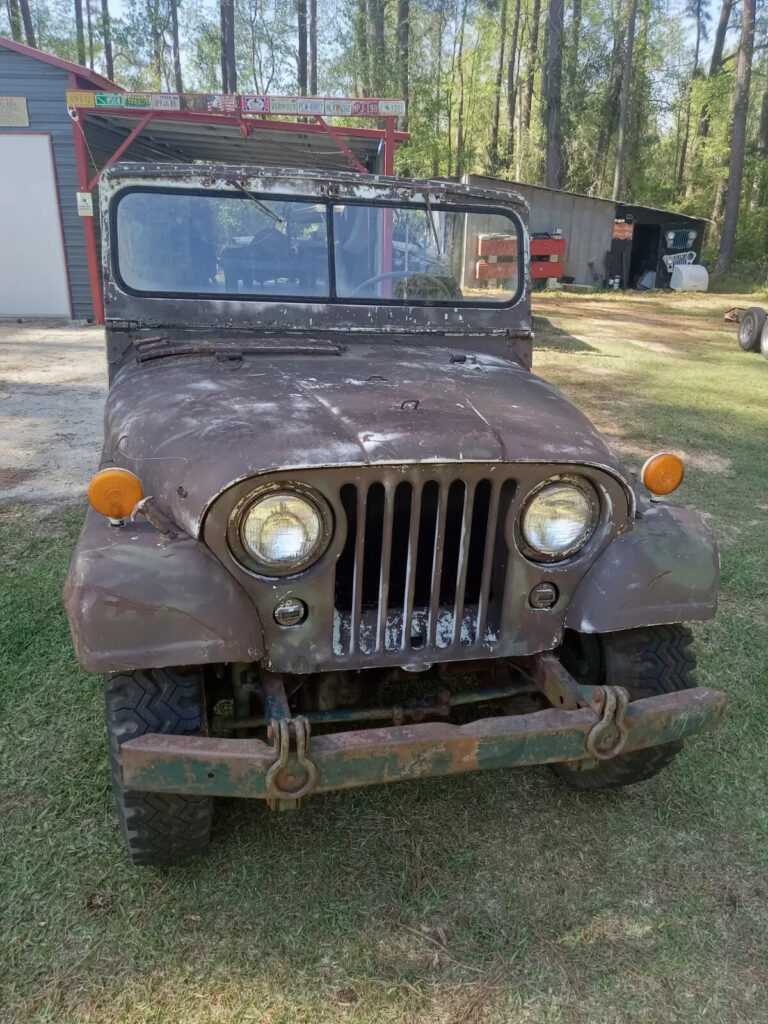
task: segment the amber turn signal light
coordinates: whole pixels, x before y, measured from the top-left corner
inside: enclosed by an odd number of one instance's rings
[[[641,472],[641,478],[646,488],[653,494],[659,496],[670,494],[680,486],[684,477],[685,470],[682,460],[676,455],[669,453],[659,453],[649,458],[645,463]]]
[[[136,504],[143,498],[143,490],[140,480],[130,471],[119,468],[107,468],[99,472],[92,478],[88,490],[88,498],[92,507],[102,515],[111,519],[123,519],[130,515]]]

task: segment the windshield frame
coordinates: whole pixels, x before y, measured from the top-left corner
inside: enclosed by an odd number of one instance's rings
[[[520,301],[526,286],[525,232],[523,224],[515,209],[490,203],[374,199],[329,195],[317,195],[262,191],[257,188],[244,189],[192,187],[134,184],[120,189],[114,196],[109,207],[109,224],[111,239],[111,271],[116,284],[127,295],[152,299],[179,299],[193,302],[208,301],[234,301],[251,304],[289,303],[293,305],[362,306],[383,306],[404,309],[415,307],[502,311],[514,306]],[[123,199],[135,193],[181,196],[201,196],[237,199],[243,203],[281,201],[324,207],[328,264],[328,295],[295,295],[260,293],[209,291],[150,290],[135,288],[126,281],[120,269],[120,246],[118,226],[118,212]],[[336,292],[336,264],[334,240],[334,207],[352,206],[398,210],[423,210],[430,219],[433,213],[473,214],[501,216],[510,221],[517,239],[518,250],[516,290],[506,301],[469,301],[405,298],[339,296]]]

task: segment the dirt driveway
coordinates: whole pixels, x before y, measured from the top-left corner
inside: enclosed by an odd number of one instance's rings
[[[102,418],[106,387],[106,373],[103,329],[97,326],[73,327],[57,322],[40,320],[22,323],[0,321],[0,506],[18,502],[32,502],[44,511],[83,496],[89,480],[98,464],[102,439]]]

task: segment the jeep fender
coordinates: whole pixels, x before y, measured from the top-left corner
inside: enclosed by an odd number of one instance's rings
[[[642,505],[630,531],[616,538],[596,561],[577,588],[569,605],[565,623],[567,628],[586,633],[608,632],[638,627],[712,618],[716,612],[719,559],[714,537],[698,515],[687,508],[651,502]]]
[[[147,522],[131,523],[116,528],[90,508],[71,563],[63,597],[78,662],[88,671],[99,672],[235,661],[258,661],[264,654],[263,635],[256,609],[234,579],[204,545],[186,535],[168,539]]]

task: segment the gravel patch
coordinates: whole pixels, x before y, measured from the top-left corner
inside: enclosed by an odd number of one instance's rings
[[[65,322],[37,320],[21,323],[0,321],[0,506],[18,502],[37,504],[43,512],[81,499],[98,464],[103,437],[103,410],[107,387],[106,366],[103,328],[96,326],[71,326]]]

